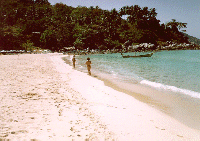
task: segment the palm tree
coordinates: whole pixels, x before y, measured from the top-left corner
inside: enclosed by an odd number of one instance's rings
[[[172,21],[167,23],[166,26],[171,28],[174,32],[178,32],[181,28],[187,28],[186,24],[187,26],[187,23],[177,22],[176,19],[172,19]]]

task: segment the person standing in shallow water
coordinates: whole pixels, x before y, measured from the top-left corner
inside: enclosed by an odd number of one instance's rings
[[[72,59],[73,63],[73,67],[75,68],[75,63],[76,59],[75,58],[75,54]]]
[[[88,74],[91,75],[91,62],[89,57],[88,56],[86,63],[88,71]]]

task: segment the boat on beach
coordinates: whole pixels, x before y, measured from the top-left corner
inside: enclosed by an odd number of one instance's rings
[[[154,54],[152,53],[150,53],[142,55],[136,55],[132,56],[128,55],[123,55],[121,52],[122,57],[125,58],[130,58],[143,57],[150,57]]]

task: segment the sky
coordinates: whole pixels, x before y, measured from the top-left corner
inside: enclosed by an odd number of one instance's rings
[[[161,21],[160,23],[166,23],[171,21],[171,19],[176,19],[177,22],[187,23],[186,33],[190,35],[191,36],[196,37],[200,39],[200,0],[47,0],[52,4],[50,5],[54,5],[57,3],[62,3],[72,7],[83,6],[89,7],[92,6],[96,7],[97,6],[101,8],[101,9],[108,10],[114,9],[119,10],[124,6],[139,5],[141,8],[146,7],[151,8],[155,8],[157,13],[158,13],[157,18],[157,19]]]

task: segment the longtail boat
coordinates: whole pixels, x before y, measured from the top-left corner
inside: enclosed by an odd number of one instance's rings
[[[125,58],[129,58],[134,57],[132,58],[141,57],[150,57],[154,54],[152,53],[150,53],[142,55],[137,55],[133,56],[127,55],[123,55],[121,52],[122,57]]]

